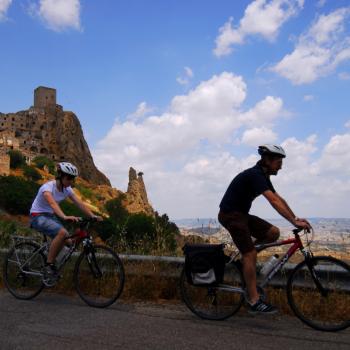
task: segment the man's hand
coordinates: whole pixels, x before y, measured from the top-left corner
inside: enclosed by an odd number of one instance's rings
[[[296,227],[306,229],[308,231],[310,231],[312,228],[311,224],[305,219],[304,218],[300,218],[296,217],[293,223]]]
[[[81,219],[79,217],[71,216],[65,216],[62,218],[66,221],[79,222]]]

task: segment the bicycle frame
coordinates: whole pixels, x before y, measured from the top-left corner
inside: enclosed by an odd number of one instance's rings
[[[271,243],[261,244],[255,245],[255,249],[256,249],[258,253],[268,248],[293,244],[279,261],[272,269],[258,286],[264,288],[278,271],[283,268],[283,267],[294,254],[298,249],[302,252],[306,260],[309,258],[310,254],[309,252],[305,250],[305,249],[298,233],[301,230],[293,230],[295,237]],[[219,284],[218,289],[225,291],[238,293],[245,294],[246,292],[244,289],[223,284]],[[233,262],[234,257],[232,257],[229,262],[229,264]]]
[[[70,250],[58,264],[57,266],[57,270],[60,271],[71,257],[76,250],[82,241],[84,247],[90,247],[92,239],[91,238],[85,229],[89,226],[89,221],[84,220],[81,225],[80,229],[75,233],[67,237],[66,240],[76,238],[74,244],[69,248]],[[15,255],[17,261],[11,260],[10,261],[17,264],[20,268],[21,272],[27,275],[41,276],[44,274],[41,272],[26,271],[23,267],[28,264],[36,258],[38,254],[40,254],[46,250],[49,251],[49,242],[44,234],[44,242],[40,246],[38,242],[38,249],[32,254],[28,258],[25,262],[21,264],[18,254],[17,250],[15,248]],[[13,236],[14,244],[15,247],[18,241],[28,241],[35,242],[35,238],[31,237]],[[92,263],[89,261],[90,265]]]

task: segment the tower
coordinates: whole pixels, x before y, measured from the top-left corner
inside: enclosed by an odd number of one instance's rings
[[[56,89],[40,86],[34,90],[34,107],[38,108],[55,107],[56,105]]]

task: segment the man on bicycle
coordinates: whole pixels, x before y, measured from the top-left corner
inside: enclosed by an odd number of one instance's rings
[[[281,146],[267,144],[258,147],[258,152],[261,156],[261,158],[254,167],[248,169],[240,173],[233,179],[225,193],[220,204],[220,210],[218,216],[219,221],[230,233],[234,242],[242,255],[243,275],[247,288],[251,313],[276,313],[277,309],[273,306],[261,300],[257,291],[256,284],[256,264],[257,254],[254,244],[274,242],[278,239],[280,232],[278,228],[260,218],[249,213],[253,200],[261,194],[266,198],[277,212],[292,224],[297,227],[307,229],[311,228],[310,223],[305,219],[298,218],[291,209],[286,202],[275,190],[270,180],[270,175],[277,175],[278,171],[282,168],[282,161],[286,156],[285,152]],[[252,236],[256,239],[253,244]]]
[[[72,221],[77,222],[80,218],[73,216],[66,216],[60,208],[59,203],[68,197],[72,200],[75,205],[83,211],[87,216],[96,218],[99,222],[102,218],[94,215],[91,211],[75,194],[71,186],[78,174],[78,168],[69,162],[60,162],[57,166],[57,174],[56,179],[43,184],[40,188],[30,210],[31,227],[49,236],[52,240],[48,254],[46,264],[44,271],[44,276],[43,280],[46,285],[50,285],[57,280],[57,271],[54,263],[57,256],[65,244],[68,233],[59,219],[66,221]]]

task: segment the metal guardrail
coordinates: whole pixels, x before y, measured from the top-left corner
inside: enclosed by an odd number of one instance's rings
[[[142,274],[145,276],[152,276],[156,275],[166,278],[178,278],[185,261],[184,257],[156,256],[146,255],[118,254],[122,261],[126,263],[135,263],[135,264],[147,262],[152,263],[163,263],[169,266],[162,266],[161,271],[156,272],[155,269],[146,270],[142,270],[130,268],[125,272],[130,275],[138,275]],[[283,266],[283,268],[276,273],[271,280],[268,285],[270,286],[277,287],[285,286],[290,273],[294,268],[298,264],[288,263]],[[8,249],[0,249],[0,262],[3,258],[8,251]],[[323,274],[327,274],[328,270],[327,268],[320,269]],[[76,257],[81,253],[79,252],[73,253],[73,257]],[[258,263],[258,269],[264,264]],[[343,274],[340,270],[340,274],[343,275]],[[338,276],[341,278],[344,276]],[[259,282],[259,275],[258,280]]]

